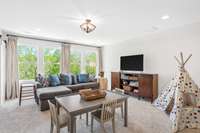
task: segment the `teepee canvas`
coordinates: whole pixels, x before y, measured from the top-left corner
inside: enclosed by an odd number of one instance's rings
[[[170,113],[170,118],[172,122],[172,131],[173,133],[177,132],[186,128],[200,128],[200,90],[193,80],[191,78],[189,74],[185,69],[185,65],[189,59],[190,59],[191,55],[188,57],[186,61],[184,61],[182,53],[181,54],[181,58],[179,61],[175,56],[175,58],[179,64],[179,68],[177,72],[167,88],[163,89],[163,91],[159,97],[155,100],[154,105],[159,109],[166,112]]]

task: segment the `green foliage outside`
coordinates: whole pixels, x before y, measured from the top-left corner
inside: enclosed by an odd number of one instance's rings
[[[88,53],[85,57],[86,64],[85,69],[86,73],[88,73],[92,75],[96,75],[96,53]]]
[[[18,57],[19,67],[18,65],[19,69],[19,78],[22,79],[35,79],[37,68],[37,64],[36,49],[34,48],[23,46],[18,46]]]
[[[70,57],[70,72],[74,74],[79,74],[81,71],[81,54],[78,52],[71,52]]]
[[[59,49],[51,48],[45,48],[44,51],[44,66],[45,76],[47,76],[51,74],[58,74],[60,71],[60,55],[61,57],[60,51]]]
[[[35,78],[37,74],[37,49],[32,47],[19,45],[17,51],[18,49],[18,53],[19,71],[19,77],[21,80],[28,79],[35,79]],[[50,74],[56,74],[60,73],[60,64],[61,52],[59,49],[51,48],[44,48],[44,68],[45,76],[47,76]],[[92,52],[93,53],[89,52],[91,53],[86,53],[84,57],[85,66],[84,68],[86,73],[88,73],[92,75],[96,75],[96,53]],[[78,74],[81,73],[81,53],[77,51],[73,51],[70,55],[70,72],[74,74]]]

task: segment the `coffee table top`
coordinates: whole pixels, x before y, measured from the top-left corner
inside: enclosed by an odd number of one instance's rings
[[[77,94],[61,97],[57,97],[55,98],[59,105],[63,107],[67,112],[73,115],[77,115],[91,111],[97,109],[102,106],[103,103],[107,101],[113,99],[111,100],[116,100],[123,101],[127,99],[128,97],[127,95],[121,94],[120,94],[110,91],[105,92],[107,93],[106,97],[104,98],[99,99],[91,101],[86,101],[81,98],[79,94]]]

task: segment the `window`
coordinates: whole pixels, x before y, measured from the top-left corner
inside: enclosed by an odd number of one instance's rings
[[[18,59],[19,79],[22,80],[28,80],[35,79],[35,78],[37,74],[41,74],[47,76],[50,74],[59,74],[61,70],[60,69],[61,63],[60,65],[61,53],[61,44],[57,43],[58,44],[44,41],[40,41],[28,39],[19,39],[18,42]],[[98,61],[97,50],[99,49],[94,48],[79,46],[74,46],[76,45],[72,46],[71,45],[70,54],[70,62],[69,66],[70,68],[70,72],[74,74],[85,73],[96,76],[98,72]]]
[[[22,79],[35,79],[37,68],[37,52],[36,48],[32,47],[25,46],[21,45],[23,46],[18,46],[17,53],[18,51],[18,55],[19,69],[19,78]]]
[[[89,52],[85,53],[84,59],[85,61],[85,72],[92,75],[96,75],[96,69],[97,65],[96,62],[97,64],[96,57],[96,53],[94,52]]]
[[[60,59],[61,53],[60,49],[52,48],[44,48],[44,67],[45,75],[54,74],[58,74],[60,71]]]
[[[19,39],[18,42],[18,48],[17,46],[18,54],[18,61],[19,79],[22,80],[28,80],[35,79],[36,75],[39,74],[39,73],[44,75],[47,76],[50,74],[56,74],[60,73],[60,65],[61,49],[61,45],[44,41],[31,40],[27,39]]]
[[[74,74],[79,74],[81,71],[81,53],[79,51],[75,51],[71,50],[70,55],[70,72]]]
[[[97,71],[98,62],[97,59],[97,49],[91,49],[86,47],[82,47],[74,46],[75,47],[71,47],[70,58],[70,72],[74,74],[85,73],[87,73],[91,75],[95,75],[96,77]]]

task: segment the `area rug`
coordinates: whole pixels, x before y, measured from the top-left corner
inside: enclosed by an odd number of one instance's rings
[[[39,111],[39,107],[35,104],[33,100],[27,101],[23,101],[21,106],[18,106],[18,100],[13,100],[15,101],[10,101],[5,103],[5,104],[0,106],[0,133],[50,133],[50,116],[49,111],[43,112]],[[120,109],[117,110],[116,119],[116,133],[171,133],[171,123],[167,114],[158,110],[150,104],[152,103],[143,100],[139,100],[135,98],[130,97],[128,101],[128,127],[123,127],[123,120],[121,117]],[[90,123],[87,127],[84,114],[81,120],[78,116],[77,119],[77,133],[90,133]],[[103,133],[98,122],[94,122],[94,133]],[[200,133],[200,130],[195,129],[193,130],[189,129],[181,132],[182,133]],[[107,133],[112,133],[112,127],[110,122],[105,125]],[[60,133],[67,133],[67,128],[63,128]]]

